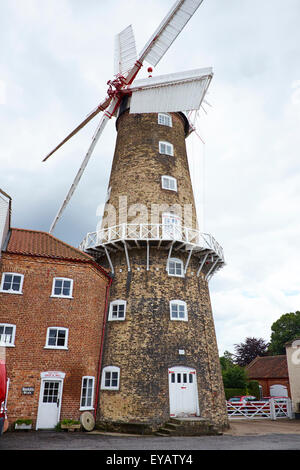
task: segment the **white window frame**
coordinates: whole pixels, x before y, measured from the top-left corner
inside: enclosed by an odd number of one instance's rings
[[[51,297],[62,298],[74,298],[72,297],[73,291],[73,279],[62,277],[54,277],[53,280],[52,286],[52,290]],[[55,284],[57,280],[61,280],[64,284],[64,281],[70,281],[70,291],[69,295],[64,295],[63,293],[59,294],[55,294]],[[63,290],[63,283],[62,285],[62,292]]]
[[[126,316],[126,301],[120,299],[110,302],[110,305],[108,319],[110,321],[124,321]],[[122,306],[120,305],[124,306],[124,316],[123,318],[118,315],[116,319],[113,315],[113,307],[116,306],[118,307],[118,312],[117,312],[119,315],[119,306]]]
[[[120,382],[120,368],[116,366],[107,366],[102,369],[101,385],[101,389],[104,390],[119,390]],[[106,385],[106,373],[117,373],[117,385]],[[112,379],[113,378],[109,379],[112,380]]]
[[[69,329],[65,327],[52,326],[47,328],[46,341],[46,343],[44,349],[50,349],[67,350],[68,348],[68,339]],[[65,342],[63,346],[57,345],[49,345],[50,334],[50,330],[61,330],[65,331]],[[56,336],[56,342],[58,338]]]
[[[24,275],[19,273],[11,272],[4,272],[2,275],[0,290],[0,292],[4,293],[17,294],[23,294],[22,289],[23,287]],[[20,283],[19,290],[13,290],[12,288],[8,289],[9,290],[4,290],[5,276],[8,275],[21,277]],[[13,283],[13,279],[12,277],[11,287],[12,287]]]
[[[161,181],[162,189],[164,189],[177,192],[177,179],[173,177],[166,175],[162,175],[161,177]],[[174,187],[171,187],[172,186]]]
[[[162,154],[173,156],[174,156],[174,149],[173,144],[169,143],[171,142],[163,141],[159,141],[159,153]]]
[[[15,341],[16,329],[16,325],[12,324],[4,323],[0,323],[0,327],[4,327],[4,333],[2,334],[0,334],[0,346],[7,347],[15,347]],[[9,335],[5,334],[5,328],[7,327],[12,328],[11,342],[6,342],[5,337],[3,341],[3,337],[8,336]]]
[[[166,113],[158,113],[158,124],[170,127],[172,127],[172,116],[170,114]]]
[[[170,319],[173,321],[188,321],[188,317],[187,308],[186,302],[181,300],[175,299],[170,301]],[[173,305],[180,306],[184,306],[184,316],[183,318],[179,318],[173,317],[172,312],[172,307]]]
[[[81,387],[80,406],[80,410],[89,410],[94,409],[94,395],[95,381],[95,377],[93,376],[83,376],[82,379]],[[91,400],[91,404],[89,405],[86,404],[87,403],[88,395],[88,390],[89,390],[92,389]],[[87,381],[86,392],[86,394],[84,398],[83,396],[83,391],[84,387],[83,387],[85,379]],[[89,385],[90,381],[92,381],[92,385]],[[82,404],[82,403],[83,398],[85,404]]]
[[[183,261],[177,258],[171,258],[168,260],[167,271],[169,276],[176,277],[184,277],[184,266]],[[175,263],[175,273],[170,273],[170,263]],[[177,269],[176,265],[180,265],[181,273],[182,274],[178,274],[176,273]]]

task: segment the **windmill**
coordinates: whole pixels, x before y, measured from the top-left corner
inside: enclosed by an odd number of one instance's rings
[[[100,113],[103,113],[95,132],[91,143],[67,195],[64,200],[48,232],[52,232],[71,198],[82,176],[97,143],[108,121],[117,114],[124,96],[131,96],[130,113],[141,113],[188,111],[199,109],[213,75],[211,68],[199,69],[153,77],[141,80],[135,80],[145,61],[152,65],[156,66],[201,4],[203,0],[177,0],[157,29],[145,45],[141,52],[137,56],[133,30],[131,25],[126,28],[115,37],[114,78],[107,82],[108,87],[107,95],[103,101],[43,159],[44,162],[94,118]]]
[[[207,429],[219,431],[227,427],[227,413],[208,286],[209,278],[224,265],[223,250],[213,237],[198,230],[197,219],[185,141],[192,129],[186,112],[199,109],[212,77],[212,68],[200,69],[135,80],[145,60],[155,67],[203,0],[178,0],[137,57],[135,50],[135,43],[131,26],[116,36],[115,63],[115,78],[109,81],[107,96],[94,111],[52,151],[48,154],[45,160],[98,114],[103,113],[91,144],[71,188],[50,229],[54,228],[76,187],[105,125],[112,117],[116,117],[117,136],[108,189],[107,203],[117,211],[118,223],[108,220],[98,230],[87,234],[80,247],[111,273],[113,280],[111,287],[99,362],[99,373],[95,406],[98,421],[106,428],[131,430],[134,423],[154,430],[171,417],[193,416],[200,432],[205,433]],[[147,218],[153,207],[163,208],[151,222]],[[119,204],[124,198],[130,206],[128,211]],[[187,209],[189,224],[179,211]],[[136,210],[147,209],[137,221]],[[122,219],[125,211],[126,221]]]

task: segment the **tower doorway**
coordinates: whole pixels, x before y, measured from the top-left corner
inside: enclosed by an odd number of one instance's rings
[[[169,388],[170,410],[170,416],[199,416],[198,390],[197,389],[196,371],[192,368],[179,366],[168,368],[169,378]]]

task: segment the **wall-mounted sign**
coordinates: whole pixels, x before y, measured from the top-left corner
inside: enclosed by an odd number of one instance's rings
[[[34,393],[34,387],[22,387],[22,394],[25,395],[33,395]]]
[[[65,374],[64,372],[56,371],[49,371],[45,372],[42,372],[41,374],[41,378],[44,379],[49,379],[56,378],[63,379],[65,378]]]

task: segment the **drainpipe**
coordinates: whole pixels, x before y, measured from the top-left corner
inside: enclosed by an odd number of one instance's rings
[[[95,400],[94,413],[94,417],[96,421],[96,416],[98,407],[99,399],[99,392],[101,377],[102,360],[105,332],[107,318],[108,306],[108,301],[110,289],[113,279],[109,277],[109,283],[106,288],[105,305],[102,332],[100,350],[99,358],[98,373],[97,387]]]

